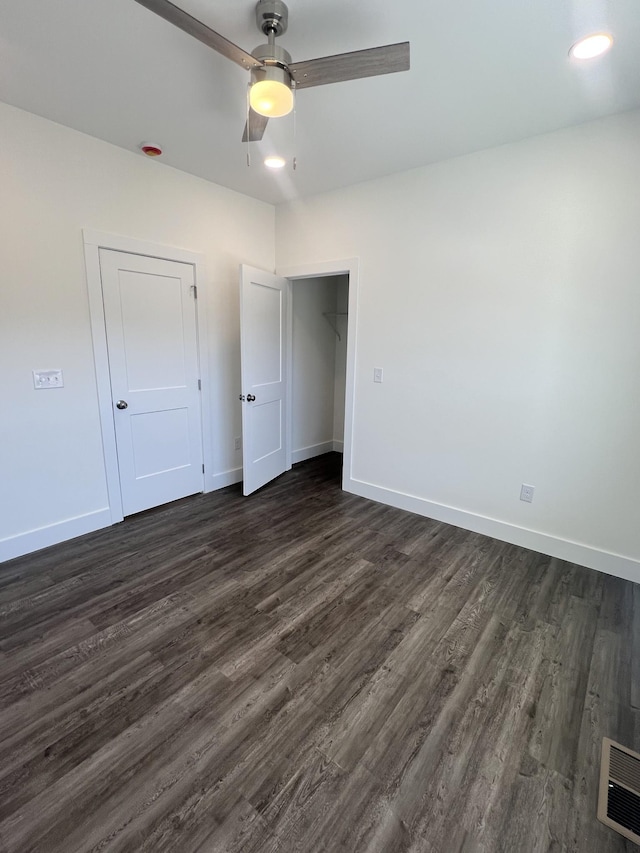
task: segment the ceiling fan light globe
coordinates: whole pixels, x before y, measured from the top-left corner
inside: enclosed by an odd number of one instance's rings
[[[285,83],[275,80],[268,79],[253,83],[250,92],[250,104],[253,110],[261,115],[271,118],[281,117],[290,113],[293,108],[293,92]]]

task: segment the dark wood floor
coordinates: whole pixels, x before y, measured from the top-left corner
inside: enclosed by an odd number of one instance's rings
[[[339,489],[337,454],[301,465],[251,498],[243,499],[237,487],[154,510],[117,526],[0,566],[0,709],[0,851],[36,851],[244,851],[421,851],[425,853],[563,851],[604,853],[637,849],[594,819],[600,743],[605,734],[638,749],[640,684],[631,678],[640,634],[640,589],[629,583],[346,494]]]

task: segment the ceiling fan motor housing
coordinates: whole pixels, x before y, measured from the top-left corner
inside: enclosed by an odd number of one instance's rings
[[[252,56],[259,60],[265,64],[270,64],[282,67],[288,67],[292,62],[291,56],[285,49],[278,45],[272,44],[267,44],[259,46],[252,51]]]
[[[259,0],[256,7],[256,18],[258,29],[266,35],[280,36],[286,32],[288,25],[288,6],[281,0]]]
[[[292,80],[289,68],[292,62],[291,56],[285,49],[278,45],[272,44],[258,46],[251,54],[263,63],[261,67],[252,69],[251,74],[251,81],[254,83],[269,79],[278,80],[291,88]]]

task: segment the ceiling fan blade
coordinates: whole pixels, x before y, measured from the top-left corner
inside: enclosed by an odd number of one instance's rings
[[[394,44],[295,63],[290,66],[290,71],[298,89],[361,78],[409,70],[410,66],[410,42]]]
[[[263,137],[264,132],[269,121],[268,117],[261,115],[250,108],[249,113],[248,122],[246,123],[242,140],[244,142],[248,141],[253,142],[260,141]],[[247,141],[247,136],[249,137]]]
[[[168,0],[136,0],[138,3],[218,52],[227,58],[246,68],[260,67],[261,63],[251,55]]]

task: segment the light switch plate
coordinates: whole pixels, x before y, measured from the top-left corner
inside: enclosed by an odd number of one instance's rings
[[[46,370],[33,370],[34,389],[55,388],[62,388],[64,385],[62,369],[48,369]]]
[[[374,368],[374,380],[372,380],[376,383],[382,383],[383,381],[383,369],[381,368]]]

